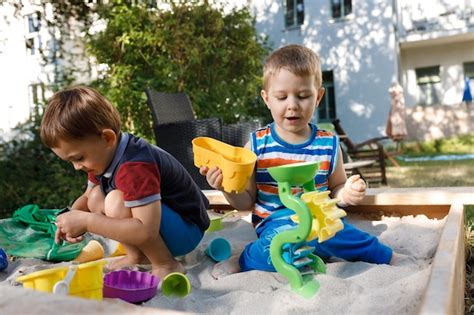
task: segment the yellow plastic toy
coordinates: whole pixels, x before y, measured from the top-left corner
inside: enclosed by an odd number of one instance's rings
[[[91,262],[75,265],[66,266],[48,269],[35,272],[17,278],[16,281],[23,284],[23,287],[43,292],[62,294],[66,294],[79,297],[100,300],[104,297],[102,293],[103,285],[103,266],[106,262],[105,259]]]
[[[82,250],[80,254],[73,260],[74,262],[83,263],[92,261],[104,258],[104,249],[103,247],[99,242],[95,240],[91,240]]]
[[[192,140],[194,157],[194,162],[195,166],[200,167],[204,166],[211,167],[217,166],[222,170],[223,180],[222,185],[225,192],[242,192],[253,173],[257,157],[253,152],[247,149],[233,146],[212,138],[206,137],[198,137]]]
[[[330,191],[319,192],[317,191],[312,191],[302,194],[300,197],[303,202],[305,202],[311,213],[313,218],[312,223],[312,228],[306,240],[309,241],[313,240],[317,238],[319,243],[323,242],[331,238],[339,231],[343,229],[343,222],[339,219],[347,215],[345,211],[336,206],[337,200],[329,198]],[[299,223],[297,214],[291,217],[294,222]]]

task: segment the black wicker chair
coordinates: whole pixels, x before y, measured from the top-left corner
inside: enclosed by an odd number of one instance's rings
[[[259,122],[246,122],[229,125],[223,125],[220,118],[196,119],[194,115],[189,97],[184,93],[161,93],[148,88],[145,91],[147,98],[147,103],[151,111],[153,119],[153,128],[155,136],[156,144],[174,156],[186,169],[201,189],[212,189],[208,185],[204,176],[200,175],[198,168],[194,165],[192,147],[192,140],[197,137],[205,136],[220,140],[232,145],[243,147],[249,139],[249,133],[255,130],[260,126]]]
[[[195,137],[204,136],[211,137],[217,139],[221,139],[221,121],[217,118],[209,118],[211,119],[194,120],[163,124],[155,125],[154,130],[157,145],[175,157],[186,169],[201,189],[212,189],[207,183],[206,178],[199,173],[199,169],[194,164],[194,160],[192,146],[192,141]]]
[[[231,145],[240,147],[244,147],[249,140],[249,136],[251,132],[255,131],[257,129],[261,127],[260,121],[250,121],[246,122],[240,122],[235,124],[225,125],[222,126],[222,141]]]
[[[149,107],[153,114],[154,125],[194,120],[195,118],[190,100],[186,93],[170,93],[158,92],[148,88],[145,91],[147,98],[147,102]]]

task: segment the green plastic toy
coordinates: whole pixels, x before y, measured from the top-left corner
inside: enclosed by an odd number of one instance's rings
[[[299,224],[295,228],[278,233],[273,239],[270,245],[270,254],[273,265],[278,272],[287,278],[293,291],[306,298],[310,298],[316,294],[320,286],[319,282],[313,279],[313,273],[326,273],[326,267],[323,261],[317,256],[313,254],[314,247],[308,246],[306,242],[310,235],[319,235],[316,230],[320,228],[314,215],[319,214],[325,216],[318,221],[328,222],[325,226],[324,241],[333,236],[343,227],[340,217],[345,215],[344,211],[332,206],[336,204],[332,201],[327,202],[322,200],[329,194],[316,192],[314,178],[319,166],[319,162],[304,162],[268,168],[269,173],[278,183],[278,189],[280,200],[287,208],[295,211],[297,219],[292,219]],[[314,209],[312,204],[315,200],[329,205],[328,211],[312,212],[309,206]],[[293,195],[291,191],[291,186],[302,186],[304,191],[302,198]],[[303,267],[311,271],[300,271]],[[306,194],[312,198],[303,198]],[[315,198],[314,194],[323,195]],[[322,207],[316,207],[319,211]]]

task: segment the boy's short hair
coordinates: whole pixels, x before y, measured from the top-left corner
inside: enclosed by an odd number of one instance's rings
[[[40,135],[44,144],[50,148],[54,148],[58,145],[60,140],[69,140],[82,139],[91,135],[98,135],[105,129],[111,129],[117,134],[119,134],[121,127],[120,115],[115,107],[102,95],[97,91],[91,88],[82,86],[75,86],[55,93],[49,100],[41,122]]]
[[[266,59],[263,70],[263,88],[267,91],[269,78],[283,68],[298,76],[315,76],[316,89],[320,87],[322,83],[322,79],[320,59],[318,55],[315,52],[308,48],[300,45],[289,45],[278,49],[275,51]]]

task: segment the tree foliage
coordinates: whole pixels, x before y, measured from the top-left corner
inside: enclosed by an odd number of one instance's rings
[[[45,147],[41,142],[39,134],[39,119],[18,126],[14,131],[18,136],[8,142],[0,142],[0,218],[7,217],[16,209],[27,204],[34,203],[43,208],[62,208],[73,202],[84,191],[87,178],[83,172],[76,172],[72,166],[58,158],[50,149]]]
[[[265,107],[257,102],[260,85],[262,62],[268,51],[265,39],[258,37],[255,30],[253,17],[247,9],[234,9],[227,13],[216,4],[182,1],[169,3],[170,9],[150,9],[145,5],[130,5],[123,3],[116,3],[99,11],[99,15],[108,23],[104,31],[91,35],[88,47],[91,54],[95,56],[98,63],[107,65],[107,71],[97,83],[99,87],[118,107],[126,127],[139,134],[151,137],[151,115],[146,105],[144,90],[147,86],[163,92],[186,92],[191,99],[197,118],[222,117],[227,123],[251,117],[264,117],[266,113]]]
[[[227,13],[216,3],[192,1],[169,2],[169,9],[156,9],[136,1],[110,1],[105,5],[90,5],[88,1],[66,0],[42,0],[35,2],[43,6],[45,13],[48,6],[51,10],[53,18],[47,18],[47,26],[57,45],[57,51],[52,55],[47,51],[42,51],[45,63],[62,64],[62,74],[55,76],[55,82],[46,82],[53,91],[69,85],[80,69],[74,68],[76,55],[72,55],[66,43],[70,40],[78,37],[77,26],[82,25],[87,41],[88,53],[94,57],[98,63],[106,65],[106,70],[94,84],[103,93],[116,105],[121,113],[125,128],[152,140],[151,115],[146,105],[144,89],[150,87],[163,92],[183,91],[190,95],[197,118],[220,117],[229,122],[252,117],[264,117],[268,114],[258,95],[261,83],[261,64],[268,51],[265,39],[257,36],[251,14],[245,9],[234,9]],[[58,158],[40,142],[38,130],[41,117],[39,116],[14,130],[20,136],[7,143],[0,141],[0,218],[28,203],[35,203],[44,208],[55,208],[64,207],[78,197],[84,188],[85,176]],[[104,21],[106,28],[97,34],[91,32],[97,19]],[[5,0],[14,6],[16,14],[20,15],[24,3],[14,0]],[[74,82],[88,84],[92,82]]]

